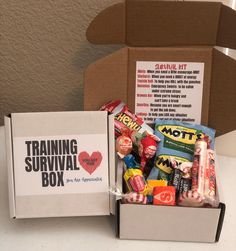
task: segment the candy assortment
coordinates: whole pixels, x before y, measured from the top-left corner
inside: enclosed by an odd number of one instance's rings
[[[214,153],[214,144],[215,130],[202,125],[192,124],[171,120],[164,120],[156,119],[154,130],[149,126],[143,122],[141,118],[132,113],[127,106],[121,101],[117,100],[105,104],[101,109],[114,114],[115,122],[116,150],[119,160],[123,162],[124,166],[123,175],[124,180],[125,192],[122,196],[122,202],[126,203],[176,206],[208,207],[217,207],[219,203],[216,193],[215,160]]]

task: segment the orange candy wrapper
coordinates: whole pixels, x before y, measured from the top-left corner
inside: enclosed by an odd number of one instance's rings
[[[156,205],[175,205],[175,187],[173,186],[157,186],[159,187],[154,187],[153,192],[153,204]]]

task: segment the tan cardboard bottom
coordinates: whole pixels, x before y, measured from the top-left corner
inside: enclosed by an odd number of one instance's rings
[[[118,205],[118,210],[117,214],[118,224],[118,234],[119,238],[124,239],[160,240],[173,241],[206,242],[212,243],[218,241],[222,226],[225,210],[225,205],[221,202],[218,208],[196,208],[172,206],[141,205],[129,204],[122,204],[119,200]]]

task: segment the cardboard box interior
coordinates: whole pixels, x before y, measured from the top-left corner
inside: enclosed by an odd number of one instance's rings
[[[136,61],[205,62],[202,112],[202,123],[216,129],[218,136],[236,129],[236,116],[232,116],[236,108],[236,88],[235,84],[236,78],[236,61],[215,49],[214,45],[236,48],[236,37],[232,30],[226,27],[236,22],[236,12],[218,2],[183,2],[151,1],[145,0],[140,1],[130,0],[107,8],[94,19],[87,30],[87,37],[90,42],[99,44],[110,43],[124,43],[128,46],[95,62],[87,67],[84,77],[84,110],[96,110],[107,101],[114,99],[120,99],[126,102],[130,108],[134,111],[135,79],[135,73]]]

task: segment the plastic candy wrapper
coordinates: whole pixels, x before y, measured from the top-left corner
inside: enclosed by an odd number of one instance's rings
[[[175,187],[176,191],[176,199],[178,198],[179,194],[180,194],[191,189],[191,174],[192,162],[184,162],[179,165],[177,161],[176,160],[171,158],[171,162],[172,164],[173,170],[170,177],[169,185],[171,185]]]
[[[142,119],[131,112],[125,103],[119,100],[114,100],[116,101],[111,101],[103,105],[103,106],[99,109],[103,111],[107,111],[110,113],[114,114],[115,122],[115,136],[117,137],[121,135],[123,130],[128,128],[129,129],[133,131],[137,131],[141,133],[145,132],[146,131],[150,133],[154,132],[152,128],[145,123]]]
[[[191,190],[191,180],[190,178],[186,178],[182,177],[180,181],[180,184],[178,193],[181,194],[190,190]]]
[[[130,192],[125,194],[121,192],[120,191],[119,189],[115,188],[111,188],[110,187],[109,192],[114,195],[119,199],[123,199],[122,200],[123,203],[136,204],[147,204],[148,200],[147,201],[147,196],[144,195],[136,192]]]
[[[191,185],[191,191],[186,191],[189,187],[189,181],[190,180],[186,179],[185,184],[182,185],[183,189],[181,192],[178,202],[179,205],[184,206],[208,206],[217,207],[219,203],[216,197],[216,185],[215,170],[214,151],[210,149],[206,149],[209,147],[209,141],[207,135],[203,138],[197,140],[195,144],[194,157],[192,168],[191,177],[192,178]]]
[[[155,165],[152,169],[147,179],[153,179],[162,180],[171,181],[172,177],[173,170],[176,168],[182,171],[180,168],[181,164],[186,163],[186,160],[189,164],[188,160],[181,158],[177,156],[172,157],[174,156],[163,155],[163,156],[155,160]],[[188,171],[186,170],[185,170],[186,172]],[[158,164],[158,168],[157,166]]]
[[[182,173],[179,169],[175,168],[171,174],[171,177],[169,183],[170,186],[174,186],[176,190],[176,194],[177,196],[180,189],[180,185],[182,177]]]
[[[195,191],[190,190],[186,192],[183,192],[180,196],[178,201],[178,205],[182,206],[197,207],[202,207],[204,205],[204,201],[202,197]]]
[[[125,194],[122,200],[123,203],[138,204],[147,204],[147,196],[144,195],[136,192],[131,192],[126,194]]]
[[[192,190],[197,192],[203,199],[204,195],[204,182],[206,170],[207,152],[207,141],[204,137],[203,139],[198,139],[196,142],[195,147],[193,164],[192,169]]]
[[[153,191],[154,187],[161,186],[165,186],[169,185],[167,183],[167,181],[163,180],[147,180],[148,191],[148,195],[153,195]]]
[[[131,168],[135,169],[140,168],[140,164],[138,164],[138,163],[135,159],[135,157],[131,154],[126,155],[123,159],[123,160],[127,168]]]
[[[180,121],[168,120],[163,120],[157,119],[155,123],[155,135],[161,140],[158,146],[156,155],[155,166],[149,175],[148,179],[165,179],[170,180],[170,175],[172,172],[173,168],[171,160],[175,159],[179,166],[184,162],[191,162],[193,159],[194,147],[196,140],[202,138],[206,135],[210,138],[210,146],[212,150],[214,147],[214,142],[215,130],[201,125],[185,123]]]
[[[139,155],[141,158],[141,169],[143,172],[146,165],[147,160],[148,160],[154,157],[157,149],[157,142],[152,136],[148,135],[147,136],[143,138],[140,142],[139,149],[138,147]]]
[[[120,158],[124,158],[125,156],[130,154],[132,150],[133,146],[132,148],[132,141],[130,137],[125,133],[124,133],[116,139],[116,151]]]
[[[171,186],[157,186],[159,187],[154,187],[153,192],[153,204],[156,205],[175,205],[175,187]]]
[[[181,176],[186,179],[192,178],[191,177],[191,171],[193,163],[191,162],[185,162],[181,163],[178,167],[178,169],[182,171],[183,175]]]
[[[209,149],[207,151],[207,161],[205,177],[204,184],[204,190],[205,204],[209,204],[210,206],[217,207],[219,203],[218,199],[216,195],[216,185],[215,166],[215,155],[213,150]]]
[[[143,176],[143,174],[141,170],[139,169],[128,169],[125,171],[124,178],[125,182],[130,193],[131,192],[135,192],[143,194],[147,195],[146,194],[148,193],[148,189],[147,184]]]
[[[160,143],[160,138],[159,138],[154,134],[147,131],[146,131],[142,133],[135,131],[131,131],[130,129],[130,136],[132,140],[134,147],[138,149],[140,145],[142,140],[144,140],[147,136],[147,138],[151,138],[153,140],[158,143],[159,141]]]
[[[143,133],[142,134],[136,131],[133,131],[129,133],[133,143],[133,148],[134,152],[138,154],[140,158],[140,167],[142,171],[146,173],[146,170],[147,162],[155,157],[155,155],[158,145],[158,143],[160,140],[157,136],[146,131]]]

